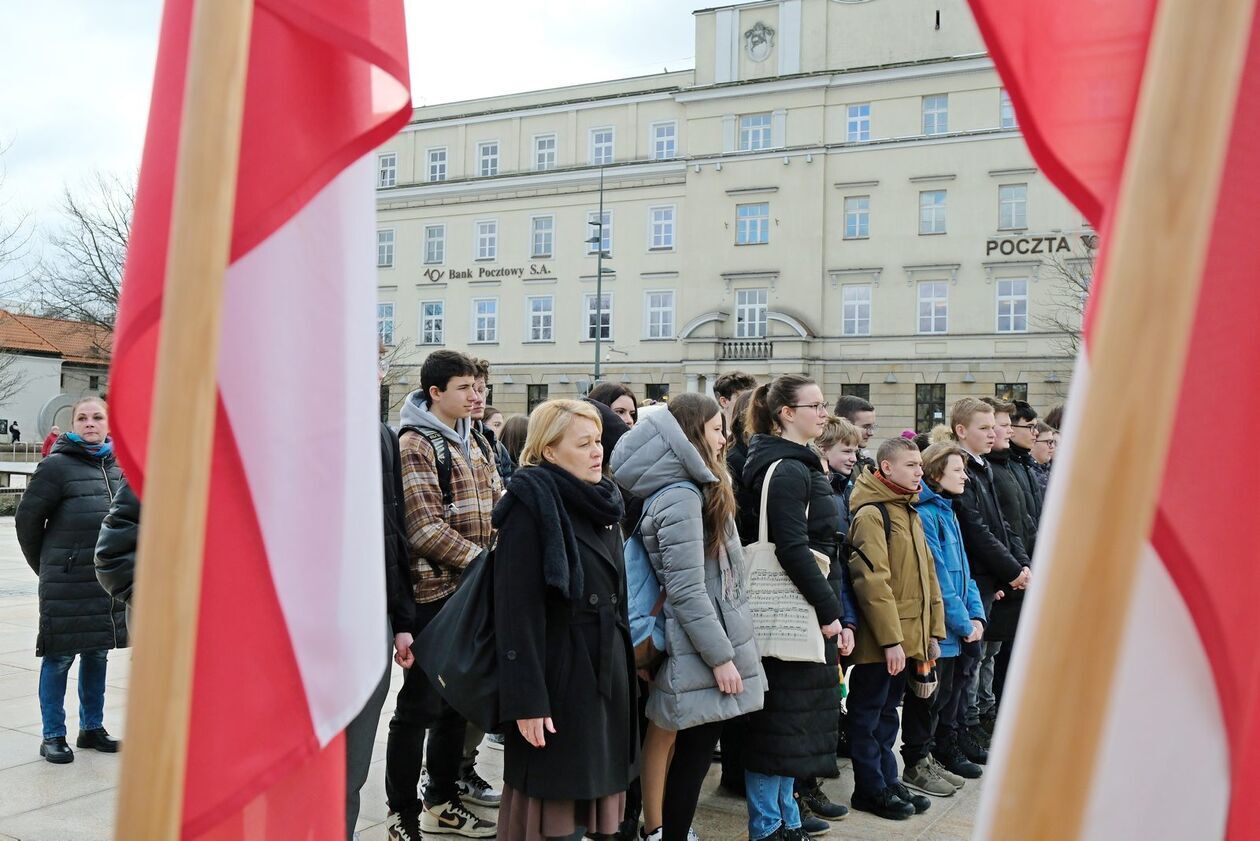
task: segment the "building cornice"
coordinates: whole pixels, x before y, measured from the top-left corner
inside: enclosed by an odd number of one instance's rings
[[[485,178],[472,178],[438,182],[432,182],[377,190],[377,207],[399,201],[496,193],[558,187],[597,186],[600,180],[600,167],[583,166],[559,170],[551,170]],[[687,163],[686,159],[671,159],[664,161],[645,161],[616,164],[602,168],[606,185],[628,180],[685,174]]]

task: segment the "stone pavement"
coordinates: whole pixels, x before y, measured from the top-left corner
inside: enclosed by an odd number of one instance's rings
[[[39,660],[33,655],[38,615],[35,577],[20,555],[11,517],[0,519],[0,841],[103,841],[111,839],[120,756],[77,750],[74,763],[62,767],[46,763],[38,754],[41,731],[37,691]],[[970,837],[981,786],[971,783],[955,797],[935,801],[930,812],[904,822],[886,822],[865,814],[852,814],[824,837],[840,841],[964,841]],[[704,841],[739,841],[746,838],[746,810],[743,801],[717,793],[717,769],[714,765],[703,792],[694,828]],[[384,755],[388,721],[402,673],[395,668],[393,686],[378,728],[373,767],[362,796],[361,831],[363,841],[384,841],[387,810],[384,793]],[[130,655],[127,651],[110,653],[105,713],[107,729],[125,739],[123,713],[127,698]],[[847,760],[842,760],[840,779],[826,781],[825,788],[833,800],[846,803],[852,790],[852,772]],[[500,780],[502,752],[483,749],[479,771],[496,786]],[[77,731],[76,670],[72,670],[67,693],[67,726],[72,744]],[[493,819],[493,810],[477,810]]]

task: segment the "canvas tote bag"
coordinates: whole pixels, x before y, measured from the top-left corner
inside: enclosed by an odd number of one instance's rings
[[[767,469],[761,494],[757,542],[745,548],[744,553],[749,566],[748,605],[751,613],[757,645],[761,656],[788,661],[825,662],[824,640],[815,610],[797,588],[779,562],[775,546],[768,538],[767,503],[771,477],[781,461],[776,461]],[[830,562],[826,555],[811,549],[824,578],[829,574]]]

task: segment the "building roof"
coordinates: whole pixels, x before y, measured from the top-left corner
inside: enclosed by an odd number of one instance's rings
[[[25,315],[0,309],[0,351],[58,356],[68,363],[108,366],[113,333],[102,327],[84,322]]]

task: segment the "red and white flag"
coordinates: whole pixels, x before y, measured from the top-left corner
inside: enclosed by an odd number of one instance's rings
[[[276,838],[331,839],[344,837],[344,728],[364,704],[387,666],[378,416],[373,150],[409,120],[408,68],[402,0],[255,0],[238,171],[235,209],[224,295],[218,389],[183,809],[183,839]],[[110,394],[118,456],[142,500],[167,256],[178,142],[185,89],[193,0],[167,0],[113,359]]]
[[[1260,597],[1260,555],[1253,526],[1260,503],[1254,447],[1234,423],[1245,424],[1260,413],[1260,342],[1256,338],[1260,315],[1260,238],[1255,235],[1260,169],[1255,153],[1260,131],[1260,17],[1254,15],[1216,203],[1183,380],[1176,405],[1172,445],[1162,474],[1154,526],[1144,547],[1097,755],[1080,755],[1080,768],[1095,767],[1080,838],[1101,841],[1120,839],[1256,841],[1260,834],[1260,656],[1255,619]],[[1016,110],[1022,131],[1040,167],[1104,236],[1100,267],[1108,267],[1107,235],[1117,202],[1159,0],[1068,0],[1049,7],[1034,0],[969,0]],[[1101,270],[1095,280],[1069,405],[1079,409],[1088,381],[1099,311],[1134,304],[1111,296]],[[1084,429],[1077,422],[1081,412],[1069,412],[1058,461],[1087,456],[1117,436],[1143,436],[1143,428]],[[1073,524],[1060,523],[1059,510],[1074,489],[1053,480],[1034,568],[1054,561],[1054,536]],[[1070,604],[1047,604],[1031,592],[1020,626],[1078,621]],[[1006,769],[1037,758],[1011,754],[1009,739],[999,738],[985,776],[999,786]],[[991,840],[1000,798],[986,790],[977,837]],[[1003,705],[1020,705],[1027,668],[1015,663]],[[1064,705],[1073,705],[1074,675],[1068,670],[1054,689]]]

